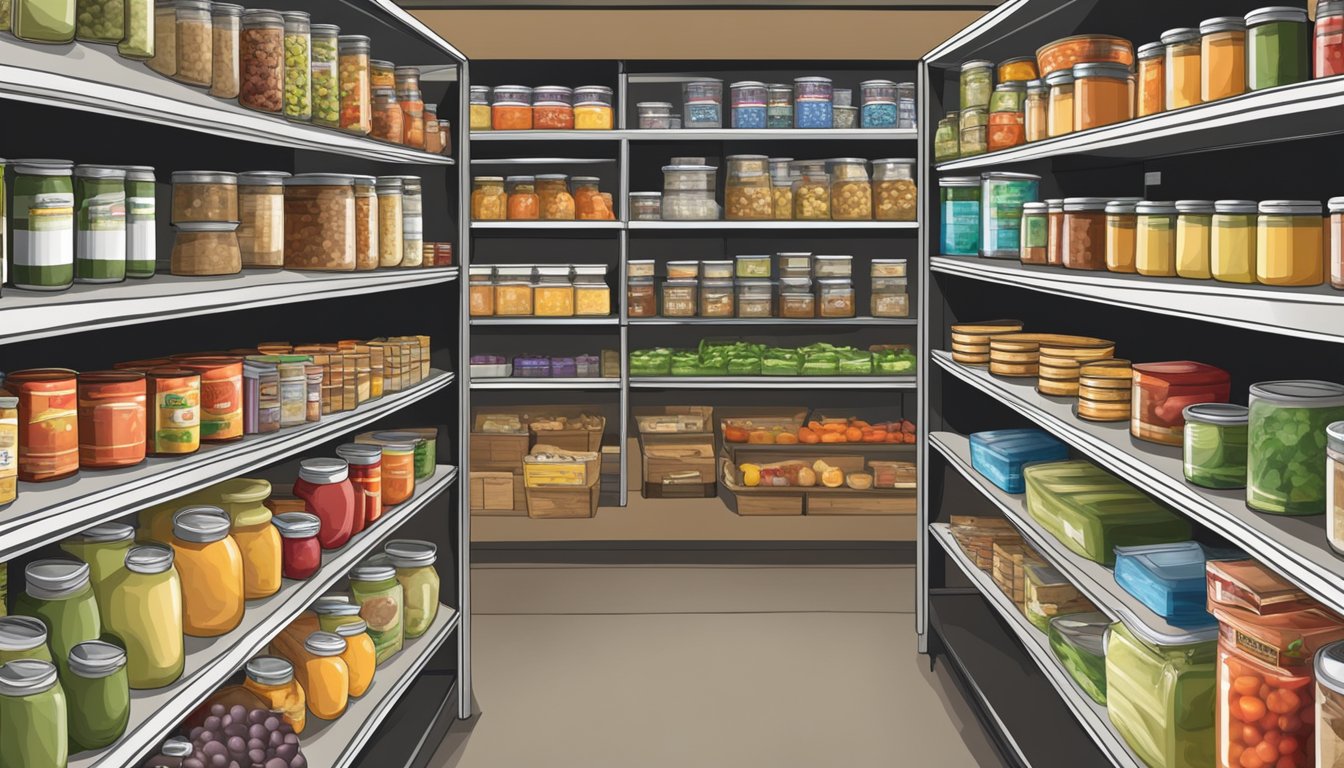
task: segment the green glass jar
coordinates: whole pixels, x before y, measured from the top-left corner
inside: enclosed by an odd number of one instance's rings
[[[286,117],[292,120],[307,122],[312,118],[311,46],[310,18],[308,13],[297,11],[284,11],[282,15],[284,22],[284,101],[283,112]]]
[[[340,96],[337,80],[339,26],[331,24],[311,24],[311,66],[312,124],[330,127],[339,127],[339,104]]]
[[[98,641],[80,643],[71,652],[69,660],[69,673],[63,686],[67,698],[69,739],[72,752],[103,748],[117,741],[127,729],[130,704],[125,651],[109,643]]]
[[[74,38],[76,17],[75,0],[13,0],[11,20],[12,33],[18,38],[32,42],[60,44],[72,42]]]
[[[125,166],[126,176],[125,187],[126,277],[140,279],[152,277],[156,270],[157,249],[156,244],[156,180],[154,169],[149,166]]]
[[[959,147],[961,157],[969,157],[983,154],[988,151],[987,137],[989,115],[987,107],[973,107],[962,111],[960,116]]]
[[[66,697],[60,684],[55,666],[50,662],[33,659],[22,659],[0,666],[0,768],[66,768],[69,753]]]
[[[1246,72],[1248,90],[1254,91],[1306,81],[1311,78],[1311,26],[1305,9],[1288,7],[1266,7],[1248,13],[1245,17],[1247,32]]]
[[[125,170],[110,166],[77,165],[74,170],[77,220],[76,224],[75,275],[76,282],[97,283],[119,282],[125,279],[126,265],[126,247]]]
[[[152,58],[155,52],[155,0],[124,0],[124,33],[117,45],[119,55],[125,58],[138,59],[142,60]]]
[[[1247,505],[1256,511],[1287,515],[1317,515],[1325,512],[1327,492],[1327,428],[1331,423],[1344,419],[1344,385],[1317,380],[1286,380],[1252,384],[1249,389],[1248,457]]]
[[[936,131],[934,148],[935,162],[939,163],[960,158],[959,123],[959,112],[949,112],[940,120]]]
[[[391,564],[380,559],[368,561],[352,569],[349,575],[349,582],[354,601],[360,605],[360,616],[367,624],[377,652],[377,663],[382,664],[402,648],[404,640],[404,591]]]
[[[74,194],[72,177],[73,163],[61,160],[17,160],[13,162],[14,173],[12,239],[10,246],[10,279],[15,287],[31,290],[53,291],[66,289],[72,284],[74,276]]]
[[[335,632],[337,627],[360,620],[360,606],[344,595],[331,595],[320,598],[313,603],[310,610],[317,615],[321,630],[327,632]]]
[[[79,643],[98,639],[102,630],[96,600],[89,579],[90,568],[87,563],[58,559],[47,559],[32,562],[25,567],[26,591],[14,598],[14,613],[39,618],[47,627],[49,648],[63,680],[68,673],[67,664],[70,651]]]
[[[35,659],[51,662],[52,658],[47,642],[48,636],[45,624],[35,618],[24,616],[8,616],[0,618],[0,665],[19,659]]]
[[[422,636],[432,625],[437,616],[440,598],[440,578],[435,567],[437,547],[429,541],[407,540],[393,540],[384,544],[384,551],[396,570],[396,577],[403,589],[405,608],[404,632],[407,639]]]
[[[126,557],[134,543],[135,529],[128,525],[111,523],[90,528],[61,542],[60,548],[89,565],[89,580],[99,607],[101,621],[106,625],[108,617],[112,580],[124,567]]]
[[[0,31],[8,31],[10,28],[10,18],[12,10],[11,4],[11,0],[0,0]]]
[[[126,16],[126,8],[123,0],[76,0],[76,22],[75,35],[78,40],[96,43],[120,43],[125,34]]]
[[[1245,487],[1247,474],[1248,408],[1239,405],[1222,403],[1201,403],[1188,406],[1182,411],[1185,423],[1183,444],[1184,476],[1188,482],[1205,488],[1232,489]]]
[[[963,63],[960,70],[959,85],[960,108],[964,110],[977,107],[984,108],[989,106],[992,91],[993,75],[993,63],[986,60],[974,60]]]

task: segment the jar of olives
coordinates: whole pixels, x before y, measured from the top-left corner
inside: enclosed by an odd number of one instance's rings
[[[124,16],[125,20],[124,33],[117,42],[118,54],[124,58],[137,59],[148,59],[155,54],[155,26],[156,6],[154,0],[125,0]],[[3,6],[7,6],[8,2],[0,2],[0,14],[4,11]],[[0,29],[7,28],[8,19],[7,15]]]
[[[792,182],[792,192],[795,220],[831,220],[830,187],[830,177],[824,161],[800,161],[793,164],[794,178]]]
[[[829,161],[827,166],[831,179],[831,215],[834,220],[872,220],[872,186],[869,180],[866,161],[860,158],[836,158]]]
[[[284,27],[284,100],[283,113],[289,119],[305,122],[310,121],[312,116],[311,45],[311,29],[309,13],[297,11],[286,11],[282,13]]]
[[[888,158],[873,161],[873,216],[876,220],[889,221],[912,221],[916,220],[917,192],[913,174],[915,160]]]
[[[119,43],[124,36],[125,24],[125,5],[121,2],[106,0],[77,0],[75,7],[75,38],[81,41],[99,43]]]
[[[725,189],[725,218],[729,220],[767,220],[773,218],[773,201],[771,180],[768,171],[768,158],[763,155],[733,155],[727,157],[728,171]]]

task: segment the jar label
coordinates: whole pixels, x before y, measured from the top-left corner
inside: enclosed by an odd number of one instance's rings
[[[73,241],[70,234],[74,227],[74,193],[43,193],[32,197],[14,196],[15,209],[27,212],[26,227],[22,227],[15,221],[13,262],[20,266],[41,267],[68,265],[73,262]]]
[[[942,251],[948,255],[975,255],[979,248],[979,220],[980,206],[978,201],[954,201],[944,201],[942,221],[943,237]]]
[[[1047,234],[1048,230],[1046,218],[1041,216],[1024,217],[1022,240],[1024,247],[1033,248],[1047,248]]]
[[[76,251],[80,260],[124,262],[126,241],[125,229],[126,223],[125,193],[107,193],[94,196],[84,201],[77,238]]]
[[[17,458],[18,424],[17,416],[10,418],[0,419],[0,478],[9,478],[17,475]]]
[[[1277,667],[1282,667],[1279,649],[1269,644],[1259,640],[1239,630],[1235,630],[1235,643],[1236,647],[1255,658]]]
[[[154,197],[130,197],[126,199],[126,212],[129,220],[133,221],[147,219],[151,222],[154,220],[156,213],[156,201]]]

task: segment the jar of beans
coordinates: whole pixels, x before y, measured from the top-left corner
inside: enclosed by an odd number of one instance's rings
[[[894,221],[914,221],[916,217],[917,196],[916,184],[914,180],[914,159],[887,158],[873,161],[873,211],[875,220]]]
[[[829,161],[827,166],[831,181],[831,215],[834,220],[872,220],[872,189],[867,169],[867,162],[860,158],[836,158]]]
[[[170,259],[170,271],[172,275],[187,276],[211,276],[236,274],[241,271],[241,260],[235,231],[238,226],[237,222],[195,222],[175,225],[176,233]]]
[[[357,175],[353,177],[355,205],[355,254],[356,270],[364,271],[376,269],[379,265],[379,212],[376,191],[376,176]]]
[[[80,41],[100,43],[119,43],[124,35],[125,21],[125,7],[122,2],[108,2],[104,0],[78,0],[75,5],[75,38]],[[9,3],[4,3],[7,11]]]
[[[238,197],[240,220],[237,235],[243,266],[250,268],[283,268],[284,262],[284,180],[290,174],[276,171],[241,172],[238,177]]]
[[[285,269],[348,271],[355,270],[355,212],[353,181],[351,175],[322,173],[295,175],[285,180],[285,228]]]
[[[312,111],[311,55],[311,30],[309,14],[299,11],[286,11],[282,13],[284,28],[284,115],[291,120],[306,122],[311,121]]]
[[[360,134],[368,134],[371,129],[371,94],[369,53],[370,49],[370,38],[363,35],[343,35],[338,38],[339,69],[338,76],[340,114],[339,125],[341,129]]]
[[[145,64],[152,70],[167,77],[173,76],[176,70],[176,32],[175,23],[176,11],[175,0],[156,0],[154,10],[154,43],[151,49],[151,54]],[[8,16],[4,15],[3,20],[6,24],[9,20]]]
[[[338,48],[339,26],[330,24],[313,24],[311,28],[311,57],[312,123],[328,127],[338,127],[340,98],[338,86]]]
[[[567,187],[567,176],[563,174],[540,174],[535,177],[536,187],[540,205],[540,218],[544,220],[575,220],[575,202]]]
[[[172,198],[171,223],[175,225],[187,222],[239,222],[239,215],[237,187],[238,177],[234,173],[211,171],[174,171],[172,175]]]
[[[152,0],[125,0],[125,25],[124,34],[116,42],[119,55],[126,58],[146,60],[155,54],[155,42],[154,38],[156,14],[156,3]],[[0,27],[9,21],[5,19],[0,22]]]
[[[209,0],[178,0],[176,6],[176,53],[177,57],[175,79],[186,84],[205,87],[211,85],[212,75],[212,39],[210,5]]]
[[[284,21],[280,14],[274,11],[261,9],[250,9],[243,12],[240,35],[240,69],[239,104],[245,107],[269,113],[280,113],[283,102],[283,75],[284,71],[283,50]]]
[[[395,267],[400,265],[404,252],[403,233],[403,179],[398,176],[384,176],[376,178],[376,191],[378,203],[378,266],[383,267]]]
[[[226,3],[213,3],[211,9],[212,31],[212,45],[211,49],[212,69],[210,95],[227,99],[236,98],[239,94],[239,51],[241,16],[244,8],[240,5]]]

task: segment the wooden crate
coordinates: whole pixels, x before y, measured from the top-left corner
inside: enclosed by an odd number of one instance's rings
[[[1045,561],[1029,546],[1023,543],[996,542],[993,547],[993,577],[996,585],[1025,613],[1026,597],[1026,564],[1041,564]]]
[[[595,480],[591,485],[584,487],[565,488],[555,487],[525,489],[528,516],[535,519],[566,519],[589,518],[594,516],[598,507],[600,492],[600,483]]]
[[[718,495],[728,508],[735,513],[742,516],[802,516],[804,509],[805,494],[799,489],[782,487],[765,487],[749,488],[742,485],[733,465],[724,458],[721,470],[722,480],[719,484]]]
[[[510,512],[515,508],[514,489],[514,474],[510,472],[485,472],[473,471],[468,473],[470,495],[470,507],[473,513],[481,512],[490,513]]]
[[[708,406],[681,405],[634,407],[631,412],[636,425],[636,432],[641,435],[655,434],[659,435],[678,434],[707,434],[712,436],[714,431],[713,408]],[[667,417],[675,417],[679,423],[675,429],[646,429],[652,420],[668,421]]]
[[[693,472],[699,473],[699,483],[714,483],[716,462],[712,436],[705,434],[644,434],[639,437],[642,479],[645,484],[660,484],[670,475]]]
[[[539,461],[533,456],[524,458],[523,469],[524,484],[529,487],[587,486],[600,479],[601,455],[594,454],[593,458],[584,461],[562,462]]]
[[[918,511],[914,491],[900,490],[858,490],[846,488],[837,489],[811,490],[806,495],[806,514],[811,516],[874,515],[913,515]]]

